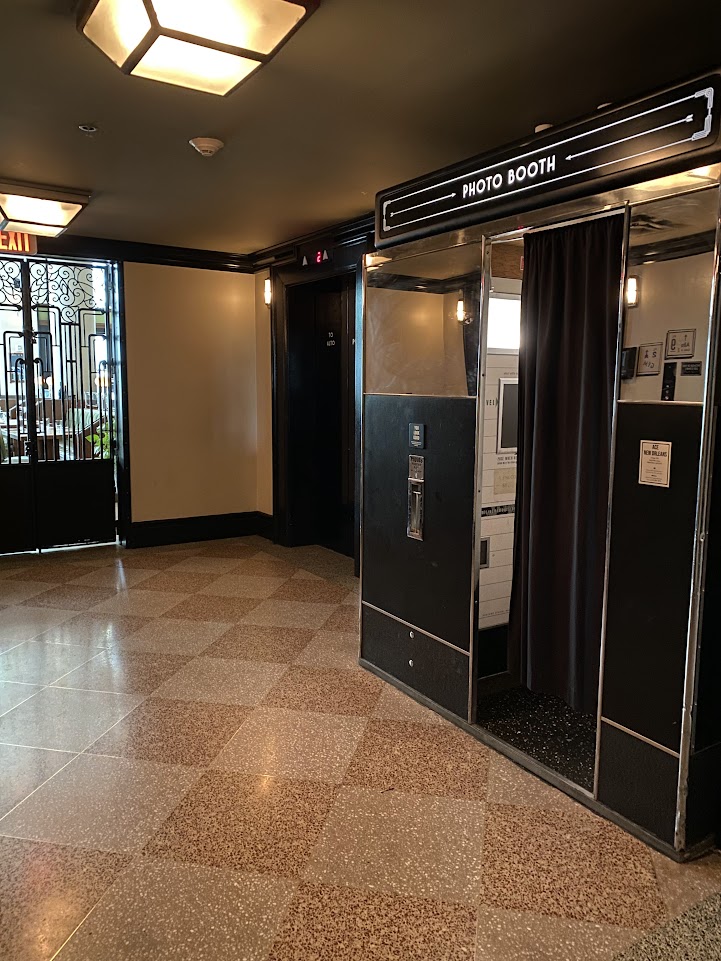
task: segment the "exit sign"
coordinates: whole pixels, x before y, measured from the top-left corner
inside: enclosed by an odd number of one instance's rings
[[[332,264],[332,249],[322,248],[305,249],[301,254],[301,267],[320,267]]]

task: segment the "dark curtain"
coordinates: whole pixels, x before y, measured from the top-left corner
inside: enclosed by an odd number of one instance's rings
[[[530,234],[525,238],[519,364],[518,474],[513,581],[509,629],[511,649],[518,652],[521,679],[531,691],[559,696],[574,710],[588,714],[596,710],[599,668],[614,376],[622,254],[623,216],[611,216],[576,225]]]

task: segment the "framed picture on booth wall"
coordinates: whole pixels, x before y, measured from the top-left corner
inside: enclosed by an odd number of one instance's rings
[[[642,345],[638,348],[637,369],[637,376],[654,375],[660,374],[663,360],[663,355],[664,347],[663,343],[655,343],[651,344]]]
[[[693,358],[695,351],[696,329],[686,329],[682,330],[672,330],[668,331],[666,341],[666,358]]]

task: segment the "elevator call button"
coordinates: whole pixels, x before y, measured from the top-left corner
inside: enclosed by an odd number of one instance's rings
[[[409,426],[409,446],[414,448],[423,449],[425,446],[425,425],[411,423]]]

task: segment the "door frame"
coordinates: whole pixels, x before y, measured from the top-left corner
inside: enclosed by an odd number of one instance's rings
[[[355,422],[354,564],[358,575],[360,567],[360,484],[361,462],[363,339],[363,279],[364,255],[373,249],[371,238],[363,235],[337,247],[329,239],[325,244],[322,239],[316,243],[319,248],[333,248],[333,260],[326,266],[300,266],[300,255],[290,264],[270,268],[271,280],[272,392],[273,476],[273,542],[286,546],[290,544],[288,433],[289,374],[288,369],[288,291],[290,287],[322,281],[351,274],[355,280],[355,396],[354,400]]]
[[[24,351],[26,358],[35,355],[35,329],[32,322],[33,310],[31,272],[33,264],[55,265],[81,268],[98,267],[105,273],[106,305],[105,309],[107,365],[112,377],[114,401],[108,415],[116,426],[110,428],[110,458],[90,459],[96,473],[105,468],[100,466],[108,463],[112,474],[113,496],[113,533],[116,538],[120,524],[120,484],[116,471],[122,439],[127,440],[127,431],[120,427],[121,412],[127,409],[125,372],[120,363],[124,338],[121,328],[123,319],[118,296],[118,265],[115,261],[89,256],[65,256],[40,251],[36,253],[4,254],[2,258],[16,260],[20,266],[22,304],[19,309],[24,337]],[[38,459],[38,440],[41,436],[35,421],[35,405],[29,405],[29,427],[33,439],[30,446],[29,480],[32,517],[31,545],[27,550],[37,552],[56,546],[65,546],[65,540],[44,544],[40,531],[38,498],[41,486],[48,487],[48,483],[40,484],[38,470],[45,469],[46,461]],[[35,364],[27,366],[27,390],[35,396]],[[68,542],[68,546],[95,542],[79,540]],[[66,473],[75,470],[68,461]],[[55,488],[56,477],[50,487]],[[49,460],[48,467],[55,461]]]

